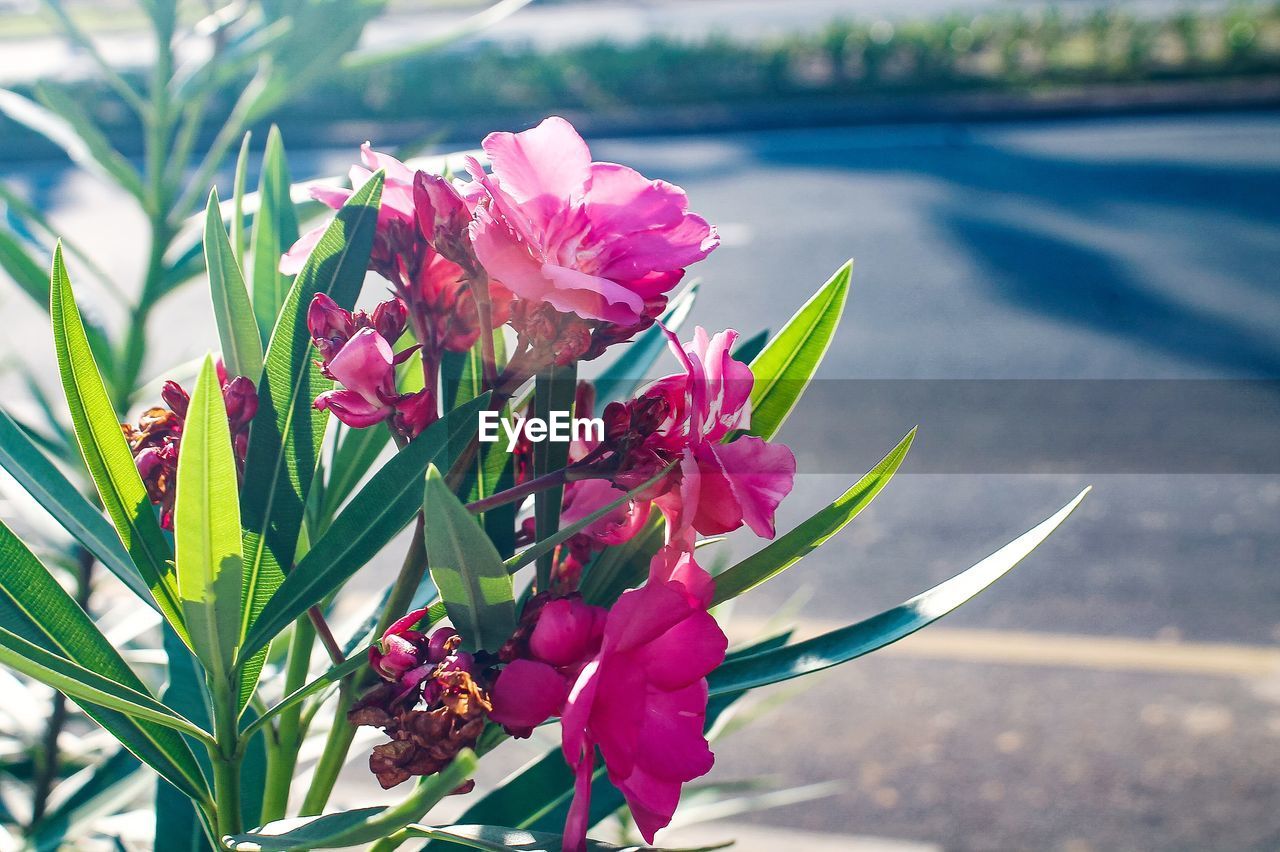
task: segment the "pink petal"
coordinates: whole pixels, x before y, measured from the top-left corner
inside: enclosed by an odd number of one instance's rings
[[[412,184],[414,172],[399,160],[387,154],[379,152],[373,150],[370,142],[366,141],[361,147],[361,159],[368,168],[373,171],[380,169],[385,171],[388,183],[393,181],[404,184]]]
[[[372,404],[381,404],[383,396],[394,388],[393,352],[386,340],[369,327],[356,332],[329,363],[328,368],[331,375],[349,389],[360,394]]]
[[[320,240],[328,226],[322,225],[303,234],[281,259],[278,268],[280,273],[286,275],[295,275],[300,271]]]
[[[498,178],[502,189],[520,204],[546,196],[564,200],[582,193],[590,175],[591,164],[589,148],[570,123],[562,118],[554,116],[546,119],[534,128],[519,133],[493,132],[483,140],[482,147],[490,159],[494,176]]]
[[[625,778],[610,778],[626,798],[630,810],[642,835],[647,843],[653,843],[656,832],[670,824],[678,805],[681,788],[680,783],[658,778],[637,768]]]
[[[743,520],[758,536],[771,539],[775,534],[774,517],[777,507],[792,489],[796,470],[796,459],[790,448],[782,444],[769,443],[755,436],[743,436],[731,443],[714,445],[713,452],[719,459],[742,511]]]
[[[313,199],[320,202],[333,209],[340,209],[353,194],[353,190],[341,187],[315,186],[310,189],[310,194]]]
[[[386,419],[392,412],[391,406],[382,406],[371,403],[361,395],[353,391],[344,389],[322,392],[315,400],[314,407],[319,410],[329,410],[343,423],[354,428],[365,428],[376,424]]]
[[[572,312],[585,319],[597,319],[625,325],[639,321],[645,303],[638,294],[611,280],[547,262],[541,270],[543,276],[552,283],[552,288],[544,292],[543,299],[561,312]]]
[[[658,778],[679,782],[689,781],[708,773],[715,761],[704,735],[704,728],[708,696],[706,680],[699,680],[682,689],[670,691],[649,691],[637,752],[637,768]]]
[[[723,662],[728,640],[713,616],[700,610],[694,612],[648,644],[643,658],[649,683],[661,690],[682,690],[698,682]]]
[[[680,223],[688,206],[687,196],[682,189],[664,181],[648,179],[633,169],[613,163],[593,163],[590,167],[590,182],[585,197],[589,217],[594,228],[602,232],[615,233],[629,233],[656,228],[670,228]]]
[[[497,679],[492,692],[493,710],[489,715],[495,722],[512,729],[532,729],[560,712],[568,695],[569,684],[562,675],[549,665],[531,660],[519,659],[507,665]]]

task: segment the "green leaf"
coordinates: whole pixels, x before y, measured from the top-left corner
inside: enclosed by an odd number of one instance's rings
[[[179,717],[154,698],[102,676],[61,656],[49,652],[4,629],[0,629],[0,661],[12,669],[66,694],[69,698],[119,712],[138,722],[150,722],[193,736],[203,733],[204,738],[211,742],[212,736],[202,732],[192,723]]]
[[[154,801],[155,819],[154,852],[213,852],[209,837],[213,834],[206,816],[194,803],[169,785],[158,785]],[[169,681],[161,695],[164,704],[208,731],[213,729],[213,721],[208,686],[198,663],[191,651],[170,631],[165,631],[162,640],[167,659]],[[196,758],[208,778],[213,774],[207,749],[195,748]]]
[[[243,637],[282,580],[295,555],[306,499],[316,468],[327,416],[311,407],[316,395],[333,385],[325,380],[312,360],[311,341],[304,317],[315,293],[325,293],[342,305],[352,307],[362,285],[373,242],[383,181],[380,171],[350,198],[331,223],[295,281],[267,347],[262,380],[258,389],[259,407],[251,429],[241,496],[244,532],[245,604],[241,633]],[[241,702],[247,702],[261,669],[261,659],[245,663],[241,685]]]
[[[598,410],[602,410],[608,402],[629,398],[643,382],[654,362],[668,348],[668,339],[659,324],[655,323],[622,348],[619,356],[593,382],[596,390]],[[698,295],[698,286],[695,282],[689,286],[673,299],[659,318],[659,322],[673,333],[678,331],[690,313]]]
[[[625,505],[669,474],[674,462],[649,480],[629,491],[622,494],[614,501],[585,516],[572,524],[566,526],[547,538],[539,541],[503,562],[509,573],[514,573],[543,555],[552,551],[556,547],[593,523]]]
[[[82,672],[86,678],[108,684],[111,690],[124,690],[130,702],[136,697],[156,713],[173,715],[150,696],[145,686],[93,622],[31,552],[5,525],[0,524],[0,613],[0,630],[4,630],[8,657],[3,661],[22,672],[25,666],[36,666],[27,674],[40,680],[49,660],[62,667],[56,674],[65,677],[70,666],[73,678]],[[119,712],[121,708],[86,698],[85,711],[139,758],[194,799],[203,796],[204,784],[194,758],[183,738],[147,720]],[[76,684],[55,683],[55,689]],[[80,698],[68,687],[65,691],[74,698]],[[39,654],[45,663],[33,662]]]
[[[477,760],[474,752],[464,749],[456,756],[451,764],[440,773],[423,779],[405,800],[395,806],[363,808],[312,818],[282,820],[254,833],[245,833],[223,838],[227,847],[238,852],[286,852],[298,850],[345,848],[379,840],[420,819],[443,798],[467,780],[476,768]]]
[[[48,291],[48,279],[44,272],[14,235],[4,230],[0,230],[0,266],[29,297],[39,304],[47,305]]]
[[[150,784],[149,778],[144,777],[139,760],[125,748],[120,748],[91,770],[87,779],[73,793],[45,815],[31,830],[29,841],[37,852],[53,852],[61,848],[75,848],[64,845],[82,838],[97,819],[124,810],[140,794],[140,784]],[[78,779],[74,776],[63,784],[73,783]],[[174,789],[169,785],[163,784],[160,789]],[[55,796],[62,791],[60,787],[54,790]]]
[[[233,182],[233,198],[230,240],[238,270],[245,270],[246,245],[244,201],[245,197],[252,131],[246,131],[237,158]]]
[[[561,852],[563,841],[562,835],[485,825],[454,825],[443,827],[414,825],[407,827],[405,834],[410,837],[444,841],[487,852],[509,852],[514,849],[520,852]],[[627,845],[621,846],[588,838],[584,847],[587,852],[709,852],[731,846],[731,842],[719,845],[677,850],[641,845]]]
[[[708,679],[711,695],[758,687],[825,669],[871,652],[900,639],[944,616],[982,591],[1010,570],[1036,547],[1066,519],[1088,492],[1088,488],[1052,516],[971,568],[898,606],[860,622],[796,644],[727,662],[714,671]]]
[[[179,593],[194,652],[216,680],[223,681],[233,665],[240,636],[243,584],[243,572],[237,471],[221,386],[212,357],[206,356],[189,404],[178,461],[175,519],[176,562]]]
[[[577,368],[576,364],[566,367],[549,367],[536,374],[533,407],[535,417],[549,423],[553,412],[568,412],[572,417],[577,385]],[[548,538],[558,530],[564,490],[563,485],[535,492],[534,497],[535,533],[538,539]],[[568,464],[569,443],[548,441],[533,443],[533,473],[536,478],[564,468]],[[540,591],[549,589],[552,566],[552,553],[546,553],[538,560],[536,588]]]
[[[0,88],[0,113],[44,137],[62,149],[75,164],[105,179],[118,184],[140,200],[143,196],[141,180],[132,165],[110,146],[100,129],[90,121],[77,104],[65,93],[46,85],[41,87],[38,93],[48,106],[43,106],[10,90]]]
[[[391,439],[389,430],[380,428],[354,428],[339,424],[336,446],[331,460],[327,467],[327,479],[325,484],[321,514],[326,520],[332,519],[360,482],[368,473]]]
[[[204,251],[214,315],[218,331],[223,360],[229,375],[247,377],[256,383],[262,371],[263,353],[261,338],[242,272],[222,220],[217,193],[215,188],[210,194],[206,210],[204,237]]]
[[[449,489],[437,468],[433,464],[427,472],[424,508],[426,516],[426,547],[430,572],[451,621],[470,649],[496,650],[509,638],[516,625],[514,594],[512,581],[493,544],[467,509]]]
[[[751,426],[746,432],[768,440],[776,434],[809,384],[831,342],[847,301],[852,265],[851,260],[841,267],[787,323],[750,364],[755,381],[750,398],[751,408]]]
[[[449,459],[447,451],[459,435],[475,434],[477,426],[476,413],[487,405],[488,394],[469,403],[438,420],[383,465],[351,501],[278,588],[253,625],[241,651],[242,658],[257,653],[307,609],[323,600],[371,559],[414,518],[421,505],[422,483],[429,465]]]
[[[780,573],[824,543],[853,519],[867,506],[894,475],[905,457],[915,437],[916,430],[912,429],[889,454],[861,479],[835,501],[768,546],[716,576],[713,606],[731,599],[763,583]]]
[[[253,306],[262,339],[266,339],[271,335],[290,288],[289,277],[279,272],[280,257],[298,240],[299,231],[296,213],[290,194],[291,182],[280,132],[273,124],[268,134],[259,184],[259,207],[254,219],[252,240],[253,282]]]
[[[22,429],[4,412],[0,410],[0,464],[59,524],[148,605],[156,609],[156,604],[138,569],[133,563],[112,526],[94,506],[68,481],[64,475],[36,446]]]
[[[119,536],[164,615],[185,640],[189,638],[182,619],[171,561],[172,553],[157,520],[91,352],[64,263],[60,244],[53,258],[50,307],[58,365],[75,434],[87,468]]]

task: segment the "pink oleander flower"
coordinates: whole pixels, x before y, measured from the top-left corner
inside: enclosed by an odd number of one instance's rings
[[[408,437],[413,438],[437,418],[435,398],[424,391],[411,394],[397,393],[395,367],[415,352],[416,346],[395,354],[390,344],[404,333],[406,310],[400,299],[393,298],[378,305],[372,313],[346,311],[324,294],[317,294],[308,310],[308,325],[314,344],[321,353],[321,373],[344,386],[318,394],[314,402],[315,409],[330,411],[343,423],[354,428],[365,428],[390,419],[393,429]]]
[[[687,266],[706,257],[718,244],[717,232],[702,218],[689,212],[685,191],[664,181],[650,180],[627,166],[592,161],[587,145],[565,119],[553,117],[522,133],[492,133],[482,143],[492,165],[492,175],[486,175],[474,159],[468,164],[477,185],[469,191],[478,200],[470,233],[476,255],[487,272],[522,299],[547,303],[559,311],[627,326],[641,321],[648,310],[680,281]]]
[[[691,342],[683,345],[668,331],[672,349],[685,371],[656,381],[640,397],[626,404],[614,404],[605,410],[606,434],[622,459],[615,480],[620,487],[635,488],[671,461],[678,461],[678,471],[651,496],[667,518],[670,536],[691,546],[693,534],[717,535],[746,525],[761,537],[773,538],[775,509],[792,488],[796,466],[794,455],[787,446],[744,434],[724,444],[733,433],[750,426],[749,398],[754,381],[750,368],[730,355],[739,334],[732,329],[710,336],[699,326]]]
[[[416,226],[413,197],[414,172],[397,158],[372,150],[370,142],[361,145],[361,163],[353,165],[348,173],[353,188],[316,186],[311,189],[312,198],[335,210],[340,209],[355,191],[362,187],[379,168],[386,171],[371,265],[377,271],[394,266],[395,258],[413,240]],[[326,229],[327,223],[303,234],[282,258],[279,267],[281,274],[295,275],[300,271]]]
[[[581,852],[585,847],[596,746],[600,748],[611,781],[623,794],[645,841],[652,842],[657,831],[669,824],[677,806],[683,784],[707,773],[715,760],[704,735],[708,695],[705,677],[723,661],[728,640],[707,610],[705,591],[693,592],[681,581],[652,579],[642,587],[624,593],[609,611],[599,653],[586,664],[571,690],[561,717],[563,754],[576,775],[575,794],[564,832],[564,852]],[[682,558],[691,578],[701,571],[686,553]]]
[[[344,386],[340,389],[326,391],[317,396],[314,405],[317,410],[329,410],[342,422],[354,428],[364,428],[383,421],[392,415],[397,396],[395,385],[394,355],[388,342],[373,329],[365,328],[358,331],[339,349],[325,367],[328,374]]]
[[[561,712],[572,685],[586,664],[600,648],[607,612],[602,608],[586,604],[578,595],[554,598],[543,593],[535,597],[526,605],[518,631],[501,651],[499,657],[506,664],[498,676],[491,692],[493,707],[490,718],[503,726],[514,737],[528,737],[534,728]]]

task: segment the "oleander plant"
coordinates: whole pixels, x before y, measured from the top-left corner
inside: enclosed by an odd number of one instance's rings
[[[836,500],[780,535],[774,513],[793,488],[797,459],[778,437],[838,329],[852,270],[844,265],[773,335],[681,328],[697,292],[684,275],[720,242],[680,188],[617,164],[596,162],[571,124],[554,116],[521,133],[492,133],[458,170],[416,168],[364,145],[347,187],[313,186],[312,197],[337,212],[271,260],[271,274],[245,274],[243,179],[226,205],[210,194],[202,241],[220,352],[162,385],[148,407],[125,422],[104,381],[104,349],[94,346],[60,247],[53,254],[49,307],[67,418],[93,491],[78,490],[31,429],[0,415],[0,462],[87,555],[114,575],[141,623],[158,625],[163,655],[140,671],[62,582],[66,570],[0,523],[0,663],[67,696],[115,740],[49,818],[60,819],[147,767],[158,779],[154,849],[291,850],[367,847],[581,852],[627,848],[588,836],[621,811],[648,844],[673,820],[685,788],[713,768],[709,731],[751,690],[834,666],[886,646],[948,613],[1006,573],[1056,528],[1085,495],[959,575],[881,614],[802,642],[778,629],[730,646],[725,605],[793,566],[860,514],[904,462],[914,430]],[[363,759],[381,787],[405,791],[397,804],[334,812],[329,801],[348,759]],[[475,786],[478,762],[546,726],[560,744],[500,783]],[[352,578],[391,546],[404,550],[399,570],[381,589]],[[734,565],[715,556],[725,535],[739,529],[767,543]],[[257,212],[264,223],[288,195],[287,179]],[[29,848],[56,848],[64,835],[31,832]],[[341,631],[334,616],[342,608],[368,611]],[[566,441],[544,427],[562,418],[576,424]],[[578,378],[580,364],[604,361],[593,382]],[[383,298],[359,307],[362,292],[377,289]]]

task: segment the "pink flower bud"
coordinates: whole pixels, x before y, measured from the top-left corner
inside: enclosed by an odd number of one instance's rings
[[[370,665],[379,676],[388,681],[399,681],[404,674],[418,665],[418,647],[413,639],[416,634],[411,631],[403,635],[387,635],[376,645],[369,649]]]
[[[471,218],[470,210],[451,182],[440,176],[419,171],[415,176],[413,191],[418,230],[423,238],[448,259],[460,263],[470,259],[470,247],[465,233]]]
[[[332,299],[324,293],[316,293],[308,309],[307,319],[308,327],[312,337],[317,341],[327,340],[335,342],[339,345],[346,342],[357,330],[351,313],[340,306]]]
[[[407,321],[407,308],[399,298],[393,298],[377,305],[370,318],[371,325],[375,331],[389,342],[394,343],[403,335]]]
[[[328,373],[349,390],[358,394],[371,404],[384,405],[394,394],[393,354],[389,343],[373,329],[358,330],[328,364]]]
[[[230,428],[233,435],[247,428],[256,413],[258,406],[258,398],[253,382],[242,376],[236,376],[222,389]]]
[[[186,391],[174,381],[169,380],[164,383],[161,392],[161,398],[170,409],[181,418],[185,418],[188,410],[190,398]]]
[[[589,605],[576,596],[549,601],[542,609],[530,640],[530,649],[536,657],[554,666],[567,666],[584,661],[598,649],[607,611],[601,608]]]

